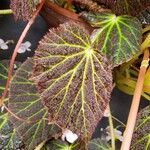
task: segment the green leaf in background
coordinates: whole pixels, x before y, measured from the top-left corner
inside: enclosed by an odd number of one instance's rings
[[[17,71],[11,83],[9,99],[9,108],[12,112],[23,120],[19,120],[11,116],[9,118],[12,123],[19,134],[22,138],[25,144],[27,150],[31,150],[35,148],[37,145],[43,141],[47,140],[52,137],[50,136],[55,136],[56,133],[58,133],[58,128],[54,125],[48,125],[47,115],[47,111],[45,107],[41,104],[41,99],[40,101],[39,96],[36,89],[35,84],[28,79],[32,70],[32,59],[28,59]]]
[[[85,28],[78,24],[72,22],[68,22],[61,25],[56,29],[51,29],[47,35],[40,41],[40,44],[36,51],[34,58],[34,62],[33,79],[37,85],[40,96],[44,103],[47,107],[49,112],[49,121],[55,122],[63,128],[67,128],[78,135],[84,138],[90,138],[97,124],[102,117],[103,113],[107,106],[109,101],[112,88],[112,67],[109,61],[95,49],[93,47],[91,44],[89,32]]]
[[[109,144],[103,141],[99,138],[96,139],[92,139],[94,140],[89,141],[88,146],[88,150],[111,150],[112,148],[108,145]]]
[[[131,145],[131,150],[149,150],[150,148],[150,106],[147,106],[147,107],[141,110],[138,115],[136,124],[135,131],[133,135],[133,137]]]
[[[93,14],[95,13],[82,13],[81,16],[94,27],[96,28],[91,36],[91,40],[94,45],[94,47],[99,48],[99,52],[100,51],[104,54],[106,54],[107,58],[111,60],[114,64],[114,66],[117,66],[123,63],[128,61],[137,56],[137,54],[140,54],[140,47],[142,36],[142,29],[141,24],[138,20],[138,19],[133,17],[127,16],[116,16],[115,14],[101,13]]]
[[[134,16],[138,15],[142,10],[143,12],[146,8],[150,7],[150,1],[148,0],[93,0],[95,1],[99,3],[99,4],[103,4],[112,10],[115,14],[119,14],[120,15],[125,14]]]
[[[66,142],[59,140],[51,140],[47,142],[41,150],[85,150],[85,146],[83,144],[81,147],[81,144],[77,142],[73,144],[69,144]]]
[[[4,112],[0,112],[0,149],[3,150],[14,150],[19,149],[19,150],[23,149],[23,144],[20,138],[17,134],[15,129],[14,129],[12,125],[8,119],[8,113]]]
[[[4,106],[0,107],[0,149],[3,150],[7,150],[22,149],[23,147],[23,142],[22,144],[21,140],[17,134],[15,129],[14,129],[12,125],[8,119],[8,114],[4,108],[2,107]],[[0,95],[1,95],[5,87],[6,82],[7,78],[8,69],[9,61],[7,60],[4,60],[0,61]],[[19,62],[15,62],[16,67],[19,67],[20,65],[20,63]],[[8,99],[5,99],[4,103],[7,105],[8,101]]]
[[[39,0],[10,0],[11,3],[10,4],[11,9],[12,9],[16,20],[21,19],[25,20],[25,21],[30,19],[32,16],[33,12],[36,8],[36,5],[41,1]]]

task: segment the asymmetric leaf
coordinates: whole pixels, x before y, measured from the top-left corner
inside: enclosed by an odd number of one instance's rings
[[[128,61],[134,57],[139,53],[140,53],[140,47],[142,36],[142,29],[141,24],[138,20],[138,19],[133,17],[127,16],[116,16],[115,14],[103,13],[96,13],[98,14],[90,13],[83,13],[82,16],[85,19],[94,27],[96,28],[91,36],[91,40],[94,47],[99,48],[99,50],[107,56],[114,64],[114,66],[117,66],[123,63]]]
[[[55,136],[55,133],[58,133],[58,128],[54,125],[48,125],[47,116],[47,111],[45,107],[41,104],[41,99],[40,101],[39,96],[36,89],[35,84],[28,79],[32,70],[32,59],[28,59],[17,71],[11,83],[10,92],[9,104],[9,108],[14,114],[23,119],[24,120],[19,120],[15,118],[12,116],[10,116],[10,120],[13,124],[17,131],[20,135],[25,143],[26,149],[30,150],[34,149],[37,145],[45,140],[49,139],[52,135]]]
[[[150,106],[147,106],[147,107],[141,110],[138,115],[136,124],[135,131],[133,135],[133,137],[131,147],[132,150],[149,150],[150,148]]]
[[[88,146],[88,150],[111,150],[112,148],[108,145],[109,144],[103,141],[99,138],[96,139],[92,139],[94,140],[89,141]]]
[[[14,13],[16,19],[19,20],[17,19],[29,20],[32,16],[33,13],[36,8],[36,5],[41,1],[39,0],[11,0],[10,6]]]
[[[102,117],[105,109],[108,104],[112,88],[112,67],[110,63],[104,56],[99,53],[97,49],[93,47],[90,40],[90,36],[87,30],[79,24],[68,22],[61,25],[56,29],[51,29],[44,39],[40,41],[40,45],[36,51],[34,58],[34,64],[33,79],[37,85],[40,96],[44,103],[47,107],[49,112],[49,120],[56,123],[63,128],[66,128],[77,134],[82,137],[90,137],[95,129],[96,125]]]
[[[148,0],[93,0],[96,1],[100,4],[104,4],[105,5],[109,8],[115,13],[120,15],[121,13],[121,15],[124,14],[133,15],[133,16],[137,15],[142,11],[147,8],[150,7],[150,1]]]

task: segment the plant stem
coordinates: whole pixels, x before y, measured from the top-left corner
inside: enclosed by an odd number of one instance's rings
[[[0,10],[0,15],[12,14],[14,12],[10,9],[3,9],[5,10]]]
[[[17,52],[23,41],[30,28],[34,22],[35,19],[39,13],[39,12],[44,4],[45,2],[45,0],[41,0],[43,1],[39,4],[39,6],[35,12],[34,12],[33,16],[29,21],[22,33],[14,50],[12,57],[10,61],[8,72],[8,76],[5,88],[2,94],[2,97],[0,99],[0,106],[3,105],[3,102],[7,94],[9,86],[10,86],[10,84],[12,76],[13,68],[15,59],[17,55]],[[5,104],[4,107],[6,107]],[[16,117],[15,115],[14,117]],[[8,111],[8,108],[7,109]]]
[[[148,68],[149,56],[149,49],[147,49],[144,51],[144,55],[142,63],[140,69],[138,79],[136,84],[136,88],[135,89],[133,98],[129,114],[127,124],[126,129],[124,133],[123,141],[121,146],[121,150],[129,150],[132,138],[132,136],[133,134],[136,121],[136,119],[138,111],[140,100],[140,99],[142,92],[143,85],[144,81],[144,77],[146,72],[147,66]]]
[[[112,150],[115,150],[115,137],[114,130],[112,117],[110,109],[110,106],[108,106],[109,112],[109,122],[110,128],[111,138],[111,142]]]

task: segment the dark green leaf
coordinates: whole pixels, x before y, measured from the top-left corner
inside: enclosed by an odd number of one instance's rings
[[[133,137],[131,149],[134,150],[149,150],[150,148],[150,106],[147,106],[147,107],[141,110],[138,115],[136,125],[135,131],[133,135]]]
[[[90,36],[87,30],[79,24],[68,22],[61,25],[59,28],[50,30],[48,34],[41,41],[34,58],[34,66],[33,79],[37,85],[39,90],[40,96],[44,103],[48,108],[50,121],[58,123],[62,128],[66,128],[77,134],[87,138],[91,136],[97,124],[102,117],[105,109],[108,104],[112,88],[112,67],[109,61],[95,49],[94,50],[92,44],[91,46]]]
[[[103,141],[99,138],[95,139],[94,139],[90,141],[89,140],[88,146],[88,150],[111,150],[112,149],[109,145],[109,144]]]
[[[4,106],[0,107],[0,149],[3,150],[12,150],[16,149],[20,150],[23,145],[23,143],[22,143],[20,138],[19,137],[16,133],[16,131],[13,127],[11,123],[9,122],[8,118],[8,114],[3,107]],[[7,78],[8,69],[9,61],[7,60],[4,60],[0,61],[0,95],[1,95],[5,87],[6,82]],[[20,63],[15,62],[16,66],[19,67]],[[5,99],[4,103],[7,105],[8,99]]]
[[[139,19],[141,23],[146,25],[150,24],[150,7],[149,9],[145,9],[147,10],[141,12],[138,16],[138,20]]]
[[[51,140],[47,142],[42,149],[43,150],[85,150],[85,146],[83,143],[82,145],[78,142],[77,142],[73,144],[71,144],[71,145],[66,142],[64,142],[60,140]]]
[[[10,116],[10,119],[17,131],[20,135],[25,143],[26,147],[27,150],[31,150],[35,148],[38,144],[45,140],[49,139],[52,135],[54,135],[58,132],[58,128],[54,125],[48,125],[47,116],[47,112],[46,108],[42,105],[34,83],[30,81],[29,80],[28,78],[32,70],[32,59],[28,59],[17,71],[11,83],[10,92],[9,105],[9,109],[16,115],[21,118],[25,120],[26,121],[19,120],[15,118],[12,116]]]
[[[11,123],[9,122],[8,117],[8,113],[2,112],[4,113],[0,112],[0,149],[3,150],[12,150],[19,149],[17,150],[23,149],[20,147],[23,147],[23,142],[22,144],[21,140],[17,134],[15,129],[13,129],[13,127]]]
[[[114,64],[114,66],[116,66],[128,61],[134,57],[139,53],[140,53],[140,47],[142,36],[142,29],[141,24],[138,20],[138,19],[133,17],[127,16],[118,16],[118,18],[115,14],[101,13],[94,14],[92,13],[83,13],[82,16],[84,18],[94,27],[98,28],[93,33],[91,37],[92,42],[96,48],[98,47],[100,51],[106,55]]]

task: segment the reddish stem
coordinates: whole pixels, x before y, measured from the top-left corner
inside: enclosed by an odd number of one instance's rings
[[[137,115],[140,102],[140,99],[143,87],[145,72],[146,74],[146,70],[148,66],[148,63],[144,63],[148,61],[149,61],[149,49],[146,49],[144,53],[143,61],[143,65],[142,63],[141,66],[139,73],[138,79],[137,81],[135,90],[131,106],[128,118],[126,129],[124,133],[123,141],[122,143],[121,150],[128,150],[130,149],[131,139],[132,141],[132,136],[133,134],[136,121],[136,119]]]
[[[16,56],[17,56],[17,52],[21,45],[21,44],[23,41],[30,28],[34,22],[36,17],[37,17],[38,14],[45,2],[45,0],[42,0],[37,9],[34,13],[33,16],[29,21],[22,33],[14,50],[12,57],[10,61],[8,72],[8,76],[5,88],[2,94],[2,97],[0,99],[0,106],[3,105],[3,102],[7,94],[9,86],[10,86],[10,84],[12,76],[13,68]],[[8,107],[7,109],[5,104],[4,106],[8,111]],[[14,114],[13,116],[18,119],[18,116],[17,118]],[[10,110],[9,111],[10,113]]]

